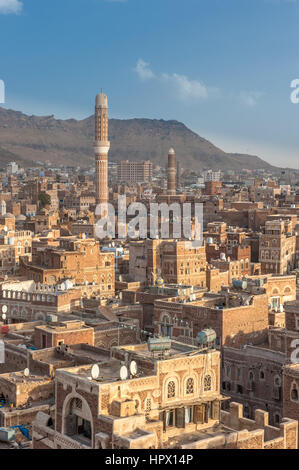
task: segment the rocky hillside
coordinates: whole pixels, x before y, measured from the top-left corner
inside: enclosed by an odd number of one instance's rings
[[[110,138],[111,142],[110,161],[117,161],[125,159],[136,160],[149,160],[158,165],[165,165],[169,148],[174,147],[177,156],[182,162],[182,167],[199,171],[206,168],[223,169],[246,169],[274,168],[263,160],[255,156],[226,153],[192,131],[180,122],[159,120],[141,119],[122,120],[110,119]],[[66,164],[87,167],[93,164],[93,150],[92,146],[94,129],[94,123],[93,116],[80,121],[72,119],[68,120],[57,120],[52,116],[41,117],[33,116],[28,116],[20,112],[5,109],[0,107],[0,166],[4,166],[8,161],[15,160],[27,166],[39,161],[44,162],[49,161],[54,165]]]

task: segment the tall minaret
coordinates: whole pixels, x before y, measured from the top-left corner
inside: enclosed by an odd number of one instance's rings
[[[95,117],[95,139],[94,148],[96,164],[96,171],[95,175],[96,185],[96,204],[107,203],[109,198],[108,193],[108,156],[110,145],[108,134],[108,127],[109,123],[108,112],[108,101],[107,96],[102,93],[96,96]]]
[[[172,147],[169,151],[168,156],[168,180],[167,191],[168,195],[175,195],[176,193],[176,178],[175,157],[175,152],[173,148]]]
[[[181,164],[179,160],[177,163],[177,189],[180,190],[181,188]]]

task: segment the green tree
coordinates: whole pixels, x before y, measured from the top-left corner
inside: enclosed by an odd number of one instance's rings
[[[43,208],[48,205],[51,205],[51,199],[50,195],[44,192],[41,192],[39,195],[39,201],[42,208]]]

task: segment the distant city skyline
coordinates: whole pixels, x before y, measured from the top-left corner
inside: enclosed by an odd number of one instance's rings
[[[110,117],[125,119],[130,118],[173,119],[183,122],[188,127],[227,152],[246,153],[256,155],[275,165],[299,168],[298,150],[299,146],[299,105],[290,103],[291,81],[299,77],[299,60],[297,50],[299,2],[294,0],[173,0],[70,0],[43,2],[32,0],[0,0],[0,41],[3,46],[1,52],[0,79],[5,81],[6,101],[4,107],[35,115],[51,115],[63,119],[69,118],[82,119],[93,114],[94,96],[102,90],[109,96]]]

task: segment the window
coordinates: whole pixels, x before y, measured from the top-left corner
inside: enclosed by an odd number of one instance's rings
[[[189,378],[187,381],[186,388],[186,394],[189,395],[193,394],[194,392],[194,380],[193,378]]]
[[[247,404],[244,408],[244,417],[246,418],[250,418],[250,409],[248,405]]]
[[[295,384],[293,384],[291,392],[291,397],[292,401],[298,401],[298,392],[297,385]]]
[[[210,375],[206,375],[204,379],[204,389],[205,393],[207,391],[211,391],[212,387],[212,380]]]
[[[72,411],[75,407],[75,409],[82,410],[82,403],[81,399],[77,398],[73,398],[75,399],[72,399],[71,404],[71,409]]]
[[[168,410],[170,411],[166,411],[165,422],[166,426],[169,427],[174,427],[175,425],[175,411],[173,410]]]
[[[185,424],[190,424],[193,420],[193,407],[186,407],[185,410]]]
[[[260,380],[264,380],[265,378],[265,376],[264,371],[260,371]]]
[[[145,413],[148,414],[151,412],[152,405],[151,400],[150,398],[147,398],[145,402]]]
[[[274,385],[278,387],[282,386],[281,385],[281,380],[279,376],[276,376],[274,380]]]
[[[243,394],[243,387],[241,385],[237,385],[237,393],[239,394]]]
[[[176,394],[175,386],[175,382],[174,381],[170,381],[168,384],[168,398],[174,398]]]

